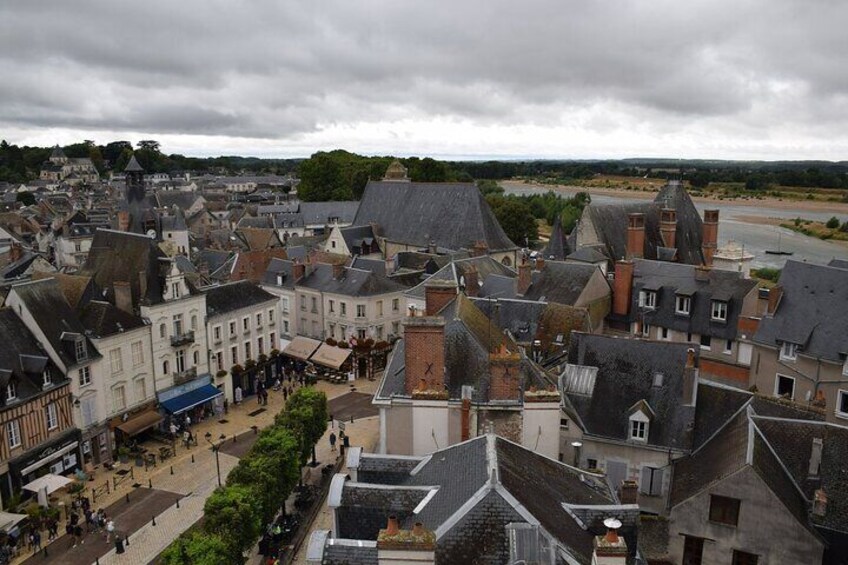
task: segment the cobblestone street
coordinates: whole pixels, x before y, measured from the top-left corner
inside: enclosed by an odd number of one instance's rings
[[[15,562],[29,565],[39,563],[93,563],[97,558],[101,564],[120,563],[142,564],[151,562],[170,542],[200,519],[206,498],[218,486],[215,454],[203,436],[209,432],[216,443],[221,434],[225,435],[219,454],[222,481],[254,442],[256,435],[253,428],[261,429],[270,425],[284,404],[282,392],[271,392],[268,404],[263,412],[254,416],[248,415],[259,408],[255,398],[248,398],[240,406],[231,406],[224,423],[212,419],[191,426],[199,444],[188,449],[178,445],[175,456],[146,471],[143,467],[132,467],[133,478],[125,480],[108,494],[98,495],[93,508],[106,508],[114,519],[117,531],[130,537],[125,553],[118,556],[112,544],[107,544],[100,535],[90,545],[83,544],[69,553],[70,541],[65,534],[47,545],[48,557],[23,553]],[[346,424],[353,445],[361,445],[360,441],[371,435],[366,429],[372,427],[376,430],[375,418]],[[85,496],[91,496],[91,489],[112,482],[117,472],[131,466],[119,465],[112,471],[98,470]],[[331,400],[349,392],[351,387],[322,382],[315,385],[316,389],[326,392]],[[319,461],[330,462],[329,429],[316,448]],[[378,381],[358,381],[357,391],[372,394]],[[148,447],[156,449],[162,444],[151,443]],[[180,496],[180,508],[176,508],[176,499]],[[311,469],[307,467],[304,472],[309,476]],[[130,494],[130,502],[126,503],[126,494]],[[64,520],[59,531],[64,533]],[[359,396],[355,401],[363,403]]]

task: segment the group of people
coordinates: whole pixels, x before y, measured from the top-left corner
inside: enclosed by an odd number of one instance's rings
[[[191,420],[190,416],[186,414],[182,420],[181,424],[178,424],[177,419],[172,419],[169,425],[169,430],[172,440],[176,441],[179,432],[182,430],[182,439],[184,447],[189,448],[192,444],[197,445],[197,438],[191,431]]]
[[[115,531],[115,525],[113,520],[107,516],[105,512],[102,508],[95,511],[92,510],[86,499],[83,499],[85,502],[82,509],[82,518],[75,508],[70,514],[66,528],[66,533],[73,538],[73,547],[85,542],[84,536],[90,533],[103,533],[104,539],[107,543],[111,542]],[[83,531],[83,523],[86,527]]]

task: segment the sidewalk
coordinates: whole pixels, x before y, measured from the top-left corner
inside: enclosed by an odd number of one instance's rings
[[[125,554],[116,555],[113,544],[108,545],[100,538],[100,552],[88,561],[80,560],[68,561],[76,564],[92,562],[97,558],[103,563],[147,563],[157,556],[169,543],[199,519],[206,499],[217,486],[217,473],[214,453],[203,436],[209,431],[215,444],[221,434],[227,435],[219,453],[222,481],[256,439],[252,426],[262,429],[273,423],[274,416],[284,407],[283,392],[269,391],[269,402],[264,411],[254,416],[248,414],[260,408],[255,398],[248,398],[240,406],[231,406],[223,424],[216,420],[209,420],[193,425],[192,430],[198,439],[198,445],[187,449],[178,442],[176,455],[148,470],[130,465],[121,465],[111,472],[99,468],[85,495],[91,497],[91,488],[111,482],[118,471],[132,467],[134,479],[127,479],[115,489],[92,502],[92,508],[106,508],[114,504],[119,508],[126,495],[130,494],[129,512],[135,507],[135,496],[151,485],[155,493],[171,493],[171,498],[167,505],[158,508],[151,514],[139,507],[138,518],[124,522],[115,519],[116,528],[119,532],[130,535],[130,543]],[[71,544],[64,532],[64,519],[60,524],[60,537],[47,545],[49,559],[44,559],[40,554],[28,563],[60,563],[53,555],[61,555]],[[335,398],[348,392],[350,387],[320,382],[312,387],[327,393],[328,398]],[[362,381],[357,383],[358,390],[374,391],[377,382]],[[22,563],[33,554],[25,552],[12,563]],[[149,442],[144,446],[157,451],[161,443]],[[175,505],[175,495],[182,495],[179,510]],[[151,525],[155,514],[157,526]],[[133,483],[141,486],[133,489]]]

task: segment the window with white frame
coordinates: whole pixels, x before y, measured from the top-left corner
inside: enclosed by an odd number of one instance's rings
[[[274,321],[274,311],[273,309],[269,309],[268,312],[268,319],[269,323],[273,323]]]
[[[225,370],[223,356],[223,351],[219,351],[214,354],[214,359],[218,370]]]
[[[794,399],[795,385],[795,378],[781,374],[777,374],[775,381],[775,390],[774,392],[775,396],[791,399]]]
[[[242,320],[243,330],[247,332],[250,328],[250,321],[249,317],[244,317]]]
[[[55,403],[49,403],[45,408],[45,414],[47,426],[47,430],[55,430],[58,426],[58,419],[57,408]]]
[[[366,315],[366,306],[363,304],[358,304],[356,307],[356,314],[357,318],[364,318]]]
[[[231,349],[231,355],[232,365],[234,365],[238,364],[238,347],[236,346],[232,346]]]
[[[792,343],[788,342],[783,342],[780,352],[780,359],[783,360],[795,361],[797,358],[797,344]]]
[[[836,412],[837,415],[848,419],[848,390],[844,390],[840,389],[837,393]]]
[[[142,378],[134,380],[134,385],[135,401],[138,403],[142,402],[147,399],[146,391],[146,387],[145,380]]]
[[[112,375],[117,374],[122,372],[123,368],[122,361],[122,357],[120,348],[110,350],[109,354],[110,358],[110,364]]]
[[[79,385],[82,386],[89,385],[91,382],[91,377],[90,368],[88,366],[78,369],[78,373]]]
[[[251,342],[248,341],[244,343],[245,359],[247,360],[252,358],[251,351]]]
[[[183,316],[181,313],[173,315],[173,335],[177,336],[181,336],[183,333]]]
[[[651,325],[647,323],[643,323],[642,326],[642,336],[646,337],[650,337],[651,329],[652,331],[652,327]]]
[[[630,424],[630,438],[634,440],[641,441],[646,441],[647,437],[647,433],[648,423],[645,421],[637,419],[631,419]]]
[[[332,299],[330,299],[328,303],[328,308],[330,313],[335,313],[335,301]]]
[[[21,445],[21,438],[19,422],[17,420],[13,420],[7,423],[6,428],[8,443],[10,449],[18,447]]]
[[[399,311],[399,300],[398,298],[394,298],[393,300],[392,298],[392,311],[395,312]]]
[[[269,346],[272,350],[275,348],[276,340],[276,336],[275,332],[273,332],[269,334]]]
[[[691,299],[689,296],[677,295],[676,298],[675,313],[682,315],[689,315],[691,310]]]
[[[670,339],[669,334],[669,329],[665,327],[663,327],[658,329],[659,338],[663,340],[668,340]]]
[[[176,370],[179,374],[186,370],[185,350],[177,350],[175,358],[176,360]]]
[[[196,315],[192,315],[190,321],[190,327],[193,331],[197,329],[197,317]]]
[[[727,316],[728,306],[727,302],[717,300],[713,300],[711,304],[711,319],[714,321],[727,321]]]
[[[262,313],[257,313],[256,316],[256,324],[257,328],[258,328],[262,327],[263,323],[263,317]]]
[[[656,308],[656,291],[650,291],[642,290],[639,294],[639,306],[648,309],[652,309]]]
[[[234,321],[230,321],[229,324],[229,334],[231,337],[236,335],[236,322]]]
[[[213,338],[216,342],[221,340],[221,325],[217,325],[213,327]]]
[[[126,408],[125,390],[123,385],[117,386],[112,389],[113,410],[117,412]]]
[[[282,311],[285,315],[289,313],[289,298],[287,297],[282,297],[281,300],[281,305]]]
[[[710,350],[711,348],[711,337],[710,335],[702,334],[700,337],[700,345],[701,349],[706,350]]]
[[[52,376],[52,375],[49,368],[45,368],[45,369],[42,374],[42,378],[43,378],[42,384],[44,387],[49,386],[53,383]]]
[[[81,338],[76,340],[75,344],[75,348],[76,360],[79,362],[87,359],[87,352],[85,340]]]
[[[6,387],[6,400],[7,402],[15,400],[17,397],[16,387],[16,383],[10,380]]]
[[[346,315],[346,303],[344,302],[340,302],[340,315],[343,317],[347,316]]]
[[[174,282],[171,286],[172,290],[172,297],[176,299],[180,297],[181,292],[180,285],[178,282]]]
[[[137,341],[131,344],[131,353],[133,366],[136,367],[144,363],[143,345],[143,341]]]

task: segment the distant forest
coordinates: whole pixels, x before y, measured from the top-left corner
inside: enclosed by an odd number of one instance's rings
[[[759,191],[776,186],[834,189],[848,189],[848,162],[808,161],[784,161],[776,162],[652,159],[596,160],[446,161],[429,158],[408,157],[399,159],[406,166],[413,181],[428,182],[491,180],[523,178],[562,183],[590,178],[598,174],[660,178],[683,178],[696,187],[704,187],[712,183],[744,183],[746,190]],[[341,150],[315,153],[307,159],[263,159],[254,157],[226,156],[202,158],[162,153],[159,142],[144,139],[134,147],[129,141],[116,141],[101,145],[86,141],[62,147],[67,157],[90,157],[102,175],[110,170],[121,171],[134,151],[142,166],[149,172],[174,172],[187,171],[226,174],[284,174],[295,171],[303,181],[298,191],[305,200],[355,199],[360,196],[368,179],[380,179],[394,157],[388,156],[367,157]],[[0,181],[19,183],[38,178],[42,163],[49,158],[52,147],[15,146],[4,141],[0,143]]]

